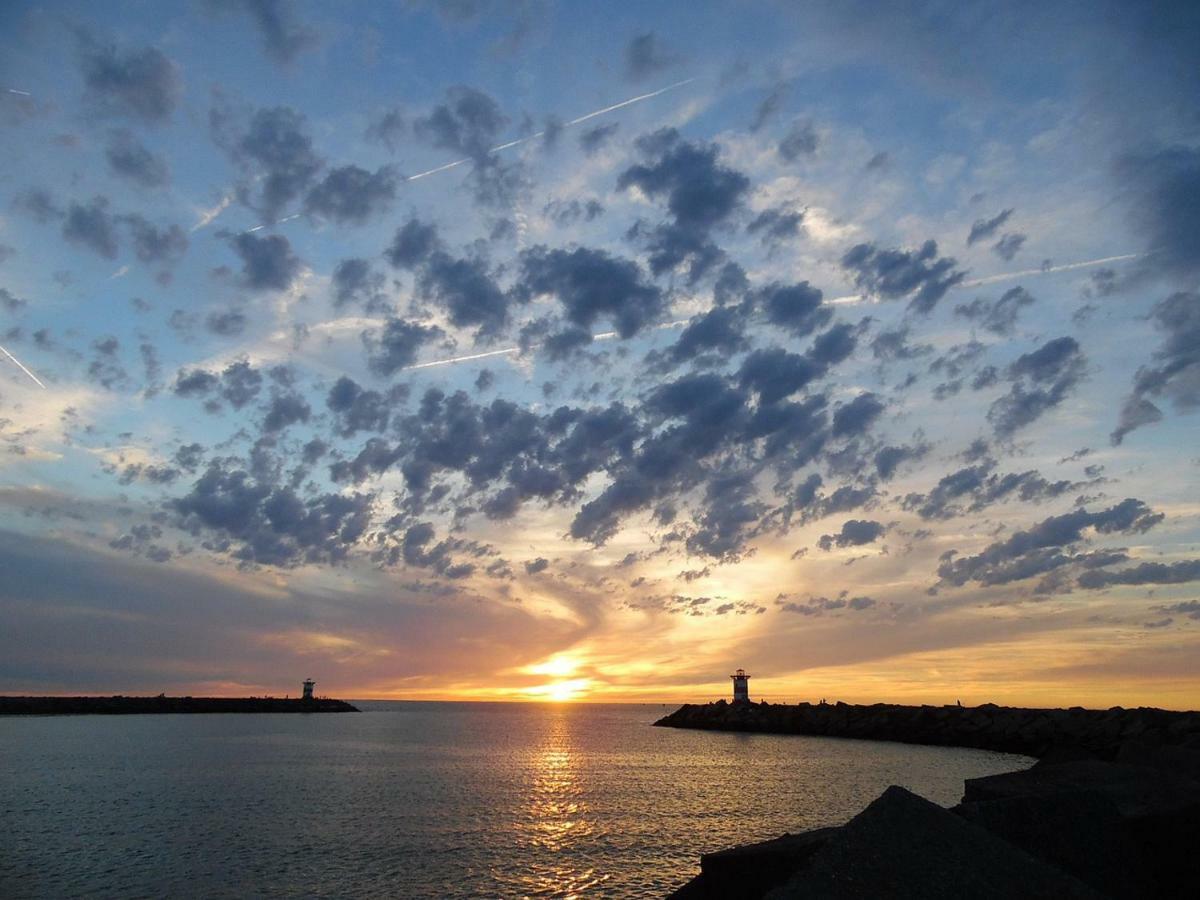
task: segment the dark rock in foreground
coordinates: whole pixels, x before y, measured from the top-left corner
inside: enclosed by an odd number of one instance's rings
[[[979,707],[823,704],[780,705],[720,702],[700,705],[687,704],[654,724],[667,727],[825,736],[975,748],[1042,757],[1050,753],[1062,758],[1096,757],[1113,760],[1121,748],[1135,739],[1149,746],[1180,745],[1200,741],[1200,713],[1167,711],[1152,708],[1091,710],[1075,707],[1068,709],[1022,709],[985,704]]]
[[[357,708],[345,701],[333,699],[219,698],[168,697],[160,695],[156,697],[0,697],[0,715],[79,715],[241,713],[325,713],[358,712]]]
[[[700,875],[673,895],[678,900],[890,897],[909,898],[983,897],[988,898],[1061,897],[1163,898],[1193,896],[1200,881],[1200,856],[1193,845],[1200,826],[1200,738],[1186,726],[1196,715],[1132,710],[1149,716],[1115,718],[1140,735],[1115,748],[1107,741],[1095,742],[1110,759],[1086,758],[1083,741],[1075,741],[1070,752],[1052,752],[1030,769],[966,781],[963,803],[948,811],[894,786],[847,824],[702,856]],[[1092,732],[1083,727],[1072,734],[1086,739]],[[1023,715],[1042,711],[1012,710]]]

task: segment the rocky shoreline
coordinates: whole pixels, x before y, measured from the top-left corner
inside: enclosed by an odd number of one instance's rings
[[[1181,713],[1152,709],[1072,710],[892,706],[721,704],[682,707],[655,724],[673,727],[835,736],[992,749],[1042,757],[1031,769],[966,781],[963,801],[949,811],[895,785],[847,823],[701,856],[701,874],[672,895],[673,900],[895,897],[899,898],[1188,897],[1200,881],[1200,855],[1194,851],[1194,836],[1200,826],[1200,713]]]
[[[989,704],[973,707],[949,706],[810,704],[727,703],[723,700],[708,704],[687,704],[653,724],[665,727],[823,736],[986,749],[1041,758],[1051,753],[1073,753],[1113,760],[1123,744],[1133,739],[1174,744],[1200,739],[1200,713],[1170,711],[1150,708],[1091,710],[1076,706],[1069,709],[1037,709],[1006,707]]]
[[[20,716],[164,714],[246,713],[328,713],[359,712],[357,708],[347,702],[335,699],[239,698],[169,697],[161,695],[154,697],[34,697],[0,696],[0,716]]]

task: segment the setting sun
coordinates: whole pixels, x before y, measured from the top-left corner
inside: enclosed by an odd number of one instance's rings
[[[581,695],[586,693],[590,683],[589,679],[580,678],[554,682],[549,684],[537,686],[527,689],[526,693],[533,699],[554,702],[564,702],[578,699]]]

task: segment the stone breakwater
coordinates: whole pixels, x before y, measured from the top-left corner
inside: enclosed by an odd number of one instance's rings
[[[333,699],[240,698],[154,697],[10,697],[0,697],[0,715],[110,715],[135,714],[269,713],[325,713],[358,712],[357,708],[345,701]]]
[[[894,785],[848,823],[702,855],[699,875],[672,895],[672,900],[787,900],[791,898],[1012,898],[1172,898],[1195,895],[1200,873],[1194,838],[1200,828],[1200,713],[1177,713],[1154,709],[1068,710],[891,706],[723,704],[684,707],[656,723],[663,726],[862,738],[961,746],[1016,752],[1041,757],[1032,768],[966,781],[962,803],[948,810]]]
[[[977,707],[828,704],[729,703],[720,701],[708,704],[687,704],[654,723],[664,727],[838,737],[984,749],[1042,758],[1048,754],[1080,755],[1114,760],[1123,745],[1134,740],[1145,743],[1178,745],[1200,740],[1200,713],[1168,711],[1150,708],[1091,710],[1078,707],[1067,709],[1025,709],[985,704]]]

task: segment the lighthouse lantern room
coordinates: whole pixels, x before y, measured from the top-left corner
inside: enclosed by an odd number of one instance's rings
[[[748,687],[748,681],[751,676],[745,673],[744,669],[738,668],[736,673],[730,676],[733,682],[733,703],[750,703]]]
[[[313,689],[316,683],[310,678],[303,681],[303,692],[302,699],[308,701],[313,700]]]

